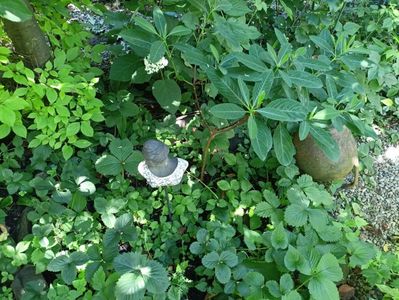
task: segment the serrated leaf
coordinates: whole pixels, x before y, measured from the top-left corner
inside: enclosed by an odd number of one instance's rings
[[[271,240],[272,246],[276,249],[283,249],[287,248],[288,244],[288,235],[283,225],[283,222],[280,222],[275,228],[272,233],[271,236]]]
[[[311,269],[309,264],[304,257],[297,249],[290,245],[289,244],[288,250],[284,258],[284,263],[286,267],[288,270],[293,271],[297,270],[303,274],[308,275],[312,274],[311,273]]]
[[[120,162],[115,156],[111,155],[103,155],[97,160],[95,164],[96,170],[100,173],[104,175],[116,175],[120,174],[122,170],[122,166]]]
[[[202,263],[206,268],[211,269],[212,269],[218,264],[219,260],[219,256],[217,252],[213,251],[214,252],[209,253],[202,258]]]
[[[375,256],[376,252],[372,245],[361,241],[351,242],[348,248],[349,251],[351,255],[350,258],[350,264],[348,264],[352,267],[358,266],[362,266],[369,263]]]
[[[77,273],[76,267],[74,264],[70,263],[71,264],[67,264],[61,271],[61,277],[64,281],[64,282],[68,284],[72,284],[72,281],[76,279]]]
[[[115,271],[121,274],[132,272],[138,268],[139,266],[144,265],[148,262],[147,261],[146,257],[138,253],[134,253],[130,252],[128,253],[124,253],[120,255],[119,255],[114,259],[113,264]]]
[[[223,264],[217,264],[215,268],[215,274],[216,278],[220,283],[225,284],[230,281],[231,275],[231,270],[227,265]]]
[[[235,267],[238,263],[238,258],[236,254],[234,252],[230,251],[224,251],[220,253],[219,260],[224,263],[228,266],[232,268],[233,267]]]
[[[116,285],[116,289],[115,294],[116,292],[117,299],[143,299],[145,292],[145,283],[144,279],[140,274],[134,273],[124,273],[119,279]],[[121,298],[123,297],[133,297],[131,298]]]
[[[267,202],[261,202],[257,204],[255,210],[255,214],[261,217],[266,218],[270,218],[274,212],[274,208]]]
[[[313,278],[309,281],[308,288],[310,293],[313,297],[314,299],[335,300],[339,300],[339,296],[338,291],[334,283],[330,280],[324,278],[320,278],[316,277],[317,278]]]
[[[322,256],[322,257],[319,262],[316,269],[317,274],[317,278],[321,278],[336,282],[342,279],[343,278],[343,274],[338,262],[337,258],[332,254],[331,253],[327,253]]]
[[[308,217],[308,213],[307,209],[308,208],[303,205],[297,204],[291,204],[286,208],[284,216],[287,223],[288,224],[296,227],[303,226],[307,223]]]
[[[142,275],[146,282],[146,287],[149,292],[155,294],[162,293],[166,291],[169,286],[168,274],[163,266],[159,263],[155,261],[149,261],[145,266],[141,267],[140,271]]]
[[[283,294],[286,294],[294,288],[294,283],[290,275],[286,273],[280,277],[280,289]]]
[[[58,272],[62,270],[70,261],[69,257],[65,255],[61,255],[61,256],[56,257],[48,264],[47,269],[52,272]]]

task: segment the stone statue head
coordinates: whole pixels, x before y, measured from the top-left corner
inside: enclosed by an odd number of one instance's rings
[[[168,176],[173,173],[176,168],[178,163],[177,158],[169,158],[169,148],[163,143],[159,141],[155,140],[149,140],[144,143],[142,151],[146,163],[151,173],[158,177],[164,177]]]

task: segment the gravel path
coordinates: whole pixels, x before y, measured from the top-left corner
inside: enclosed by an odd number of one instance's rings
[[[352,189],[341,190],[337,196],[337,200],[343,204],[346,202],[350,204],[354,202],[358,204],[361,210],[362,216],[369,224],[362,232],[362,238],[384,249],[392,249],[399,240],[399,142],[393,143],[389,134],[380,134],[381,142],[381,154],[370,154],[370,157],[373,161],[373,175],[369,175],[363,174],[358,186]],[[390,132],[399,132],[399,126],[390,129]]]

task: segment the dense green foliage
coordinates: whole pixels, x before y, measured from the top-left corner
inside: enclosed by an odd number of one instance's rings
[[[76,0],[83,11],[86,7],[102,17],[110,30],[95,38],[78,22],[71,21],[66,1],[31,0],[36,18],[52,46],[54,58],[42,68],[28,69],[14,51],[4,31],[0,26],[0,241],[1,299],[13,299],[13,293],[22,299],[130,299],[339,299],[338,288],[353,272],[364,278],[371,289],[378,287],[386,299],[397,299],[399,291],[399,252],[387,253],[360,239],[360,232],[367,223],[350,207],[338,208],[331,195],[342,182],[327,187],[314,182],[310,176],[301,174],[295,164],[292,135],[298,132],[301,139],[311,135],[329,158],[337,160],[339,148],[326,129],[348,127],[356,135],[377,138],[371,126],[374,122],[385,122],[399,116],[398,83],[399,69],[398,38],[399,12],[394,5],[379,5],[364,1],[357,3],[334,1],[260,1],[228,0],[152,1],[126,1],[121,11],[108,10],[105,5]],[[189,161],[190,165],[181,185],[166,190],[172,205],[173,219],[169,222],[163,189],[149,189],[137,171],[137,165],[142,159],[141,146],[148,138],[156,138],[170,145],[172,153]],[[16,5],[9,15],[4,8],[9,0],[0,0],[0,15],[13,21],[24,20],[26,11]],[[360,148],[360,155],[364,168],[370,168],[366,149]],[[31,265],[40,276],[24,276]]]

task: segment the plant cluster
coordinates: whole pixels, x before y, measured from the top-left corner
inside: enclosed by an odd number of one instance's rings
[[[339,157],[339,148],[326,129],[349,127],[355,134],[377,138],[371,126],[375,122],[383,123],[398,115],[398,71],[397,36],[398,10],[393,6],[371,6],[368,0],[353,5],[344,1],[257,1],[231,0],[149,1],[126,1],[120,11],[110,11],[103,4],[84,1],[75,4],[83,10],[89,8],[103,18],[110,29],[90,45],[92,35],[79,24],[70,20],[65,1],[34,0],[35,16],[52,46],[54,57],[41,68],[29,69],[12,49],[1,26],[0,31],[0,277],[2,299],[198,299],[339,299],[338,289],[351,275],[359,273],[372,288],[378,288],[389,299],[397,299],[399,289],[398,252],[387,253],[360,239],[360,232],[367,222],[347,208],[337,208],[330,189],[313,181],[309,175],[301,174],[295,164],[295,148],[291,138],[296,132],[302,141],[310,134],[331,161]],[[190,165],[182,184],[166,191],[172,205],[173,219],[169,220],[163,190],[151,190],[137,173],[137,165],[143,158],[139,148],[147,138],[156,138],[171,146],[173,154],[188,160]],[[15,21],[32,16],[18,0],[7,12],[0,0],[0,16]],[[364,166],[370,167],[365,146],[360,151]]]

